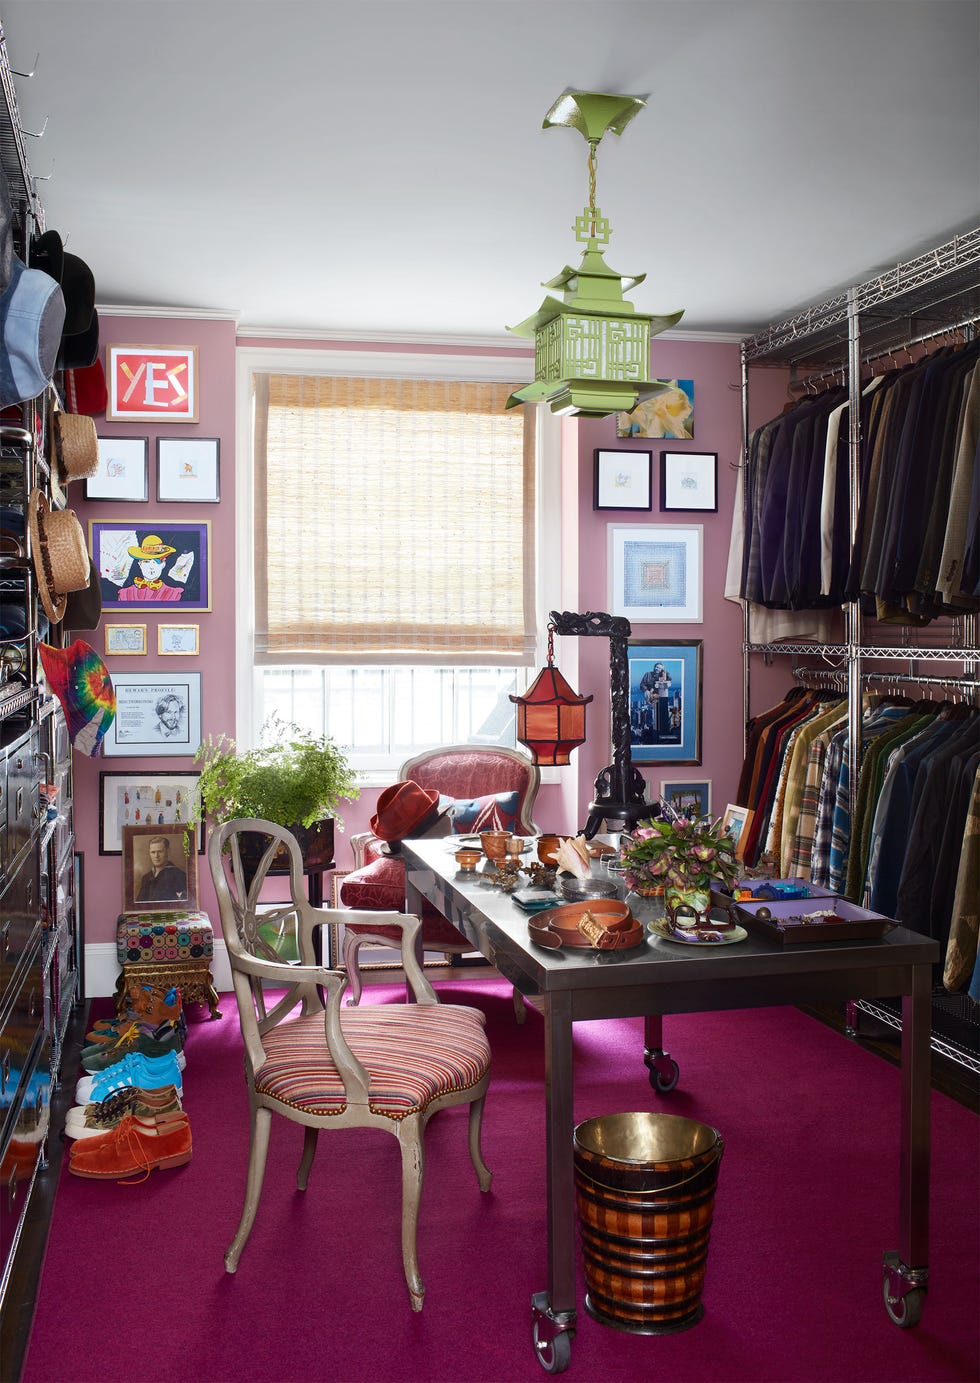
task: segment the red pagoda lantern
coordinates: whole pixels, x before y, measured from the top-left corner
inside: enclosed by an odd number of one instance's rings
[[[549,626],[548,661],[524,696],[510,695],[510,699],[517,707],[517,739],[529,749],[533,762],[538,765],[561,766],[569,764],[570,752],[585,741],[586,705],[593,699],[592,695],[579,696],[555,667],[553,659],[554,626]]]

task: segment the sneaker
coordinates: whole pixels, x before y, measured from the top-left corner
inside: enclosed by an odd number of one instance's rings
[[[192,1157],[192,1141],[189,1121],[185,1111],[169,1114],[158,1114],[148,1118],[132,1115],[125,1116],[116,1128],[100,1135],[71,1145],[68,1171],[77,1176],[94,1179],[126,1179],[141,1173],[136,1179],[143,1180],[154,1168],[170,1168],[186,1164]]]
[[[131,1087],[118,1091],[99,1103],[90,1103],[84,1106],[75,1106],[68,1110],[64,1129],[65,1137],[71,1139],[87,1138],[116,1127],[127,1114],[135,1114],[142,1117],[179,1111],[181,1107],[180,1096],[173,1085],[145,1091],[139,1087]]]
[[[133,1086],[151,1090],[171,1083],[181,1092],[182,1082],[177,1056],[173,1053],[160,1057],[146,1057],[137,1053],[129,1055],[97,1075],[88,1075],[79,1080],[76,1086],[76,1103],[84,1105],[90,1102],[98,1103],[118,1090]]]
[[[182,1050],[183,1042],[174,1023],[169,1023],[148,1032],[142,1031],[139,1025],[133,1023],[128,1026],[114,1043],[94,1044],[83,1049],[80,1063],[89,1074],[99,1072],[116,1063],[130,1053],[138,1053],[150,1057],[158,1057],[174,1051],[178,1056],[178,1063],[183,1070],[187,1062]]]
[[[88,1036],[95,1040],[95,1034],[117,1027],[119,1023],[128,1020],[146,1021],[156,1025],[167,1020],[175,1020],[183,1017],[182,998],[179,988],[173,986],[166,988],[156,985],[131,984],[127,991],[127,1003],[122,1015],[116,1018],[101,1020],[95,1024]]]

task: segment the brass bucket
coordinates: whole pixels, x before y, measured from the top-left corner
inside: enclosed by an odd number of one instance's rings
[[[701,1302],[718,1171],[724,1146],[717,1130],[688,1118],[645,1112],[602,1116],[580,1123],[574,1131],[575,1184],[587,1290],[585,1305],[590,1315],[604,1323],[634,1333],[661,1334],[687,1329],[701,1319],[704,1309]]]

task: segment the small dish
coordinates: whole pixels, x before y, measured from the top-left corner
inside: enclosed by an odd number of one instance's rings
[[[656,919],[647,924],[651,932],[662,939],[682,945],[707,946],[722,946],[744,941],[748,935],[747,929],[736,925],[732,929],[721,931],[708,928],[698,928],[686,933],[675,931],[667,919]]]
[[[478,849],[474,847],[465,847],[458,849],[455,853],[455,858],[460,870],[464,872],[473,872],[482,856],[482,852]]]

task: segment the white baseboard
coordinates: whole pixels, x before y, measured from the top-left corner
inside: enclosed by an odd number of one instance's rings
[[[85,998],[106,997],[114,994],[119,971],[115,942],[87,943],[84,948],[85,960]],[[232,988],[231,972],[224,940],[214,938],[214,953],[211,966],[214,985],[218,993],[229,992]]]

